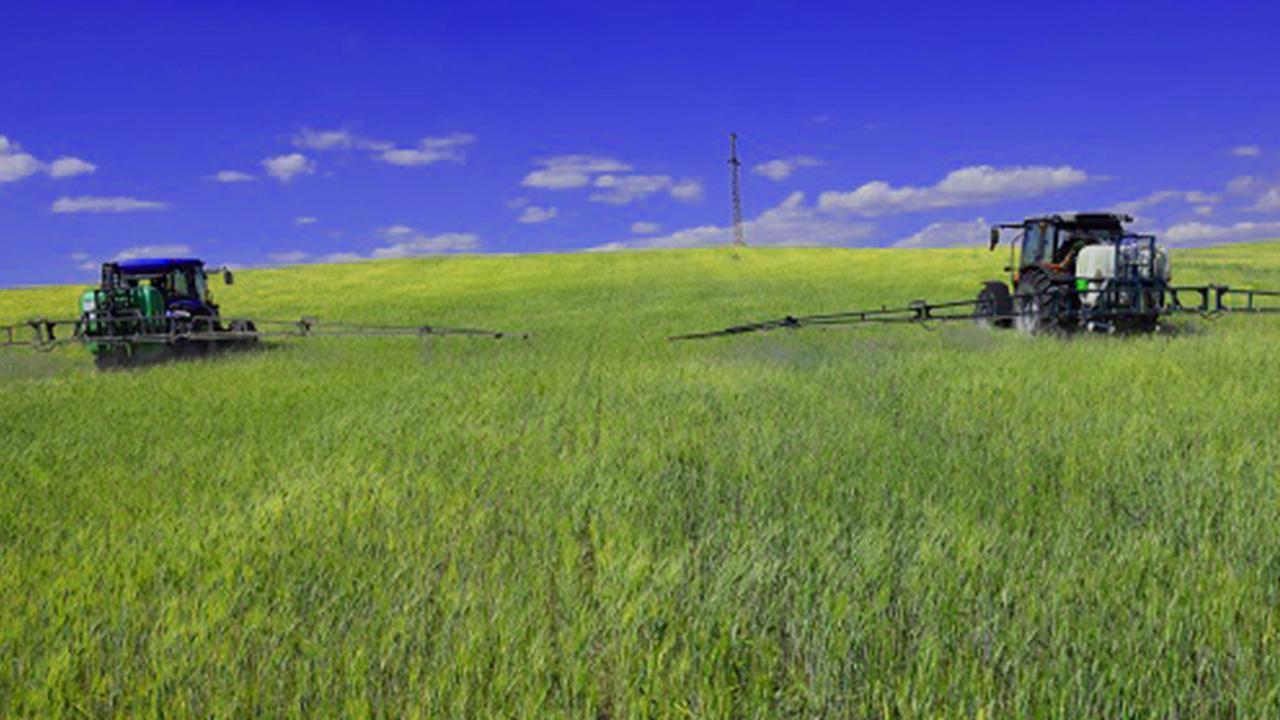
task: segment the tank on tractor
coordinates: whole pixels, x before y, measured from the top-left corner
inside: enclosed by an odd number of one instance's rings
[[[209,288],[209,275],[202,260],[188,258],[161,258],[157,259],[135,259],[103,264],[99,287],[84,292],[80,299],[82,331],[99,367],[113,367],[127,362],[177,354],[203,353],[224,343],[240,345],[254,341],[255,329],[250,321],[237,321],[225,326]],[[222,269],[221,274],[226,285],[235,282],[231,270]]]
[[[1133,218],[1114,213],[1069,213],[1027,218],[1021,223],[999,225],[991,229],[990,249],[994,251],[1001,239],[1001,230],[1020,231],[1010,244],[1009,281],[987,281],[978,296],[975,313],[981,323],[1001,327],[1015,327],[1029,333],[1057,330],[1144,331],[1154,330],[1161,315],[1171,277],[1167,251],[1151,235],[1129,232],[1125,227]]]

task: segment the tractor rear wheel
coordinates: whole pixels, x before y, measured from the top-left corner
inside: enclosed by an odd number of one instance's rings
[[[975,304],[975,321],[980,327],[989,328],[1008,328],[1012,325],[1013,299],[1006,284],[999,281],[990,281],[985,283],[978,295]]]
[[[1057,330],[1061,328],[1067,309],[1067,297],[1061,287],[1055,286],[1044,272],[1030,271],[1023,274],[1017,284],[1013,305],[1016,328],[1027,335]]]

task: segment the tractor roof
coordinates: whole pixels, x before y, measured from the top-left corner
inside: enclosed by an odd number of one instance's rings
[[[1050,215],[1026,218],[1024,222],[1028,224],[1045,222],[1055,225],[1073,225],[1083,227],[1117,227],[1133,220],[1129,215],[1113,213],[1061,213]]]
[[[176,269],[204,266],[202,260],[189,258],[151,258],[147,259],[133,259],[121,261],[117,263],[118,268],[125,274],[151,274],[164,273]]]

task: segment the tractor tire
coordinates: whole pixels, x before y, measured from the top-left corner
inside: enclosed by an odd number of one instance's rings
[[[978,326],[986,328],[1009,328],[1013,322],[1013,299],[1006,284],[999,281],[990,281],[985,283],[978,295],[975,304],[975,320]]]
[[[108,347],[94,355],[94,359],[95,367],[101,371],[108,371],[118,369],[125,366],[127,362],[127,354],[121,347]]]
[[[1068,297],[1061,287],[1056,287],[1044,272],[1030,271],[1023,274],[1017,284],[1013,303],[1014,323],[1018,330],[1025,334],[1038,334],[1057,331],[1063,328],[1066,318]]]

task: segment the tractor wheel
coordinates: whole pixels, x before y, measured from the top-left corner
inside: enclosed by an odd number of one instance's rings
[[[1006,284],[999,281],[990,281],[985,283],[983,288],[978,295],[975,305],[975,320],[980,327],[989,328],[1008,328],[1012,325],[1013,299]]]
[[[1042,272],[1031,271],[1023,274],[1017,284],[1013,305],[1016,326],[1019,331],[1028,334],[1035,334],[1060,329],[1068,309],[1066,305],[1068,298],[1061,288],[1054,286],[1049,277]]]
[[[111,346],[103,349],[94,356],[94,362],[97,369],[101,371],[107,371],[120,368],[126,364],[127,360],[127,355],[123,348],[115,346]]]

